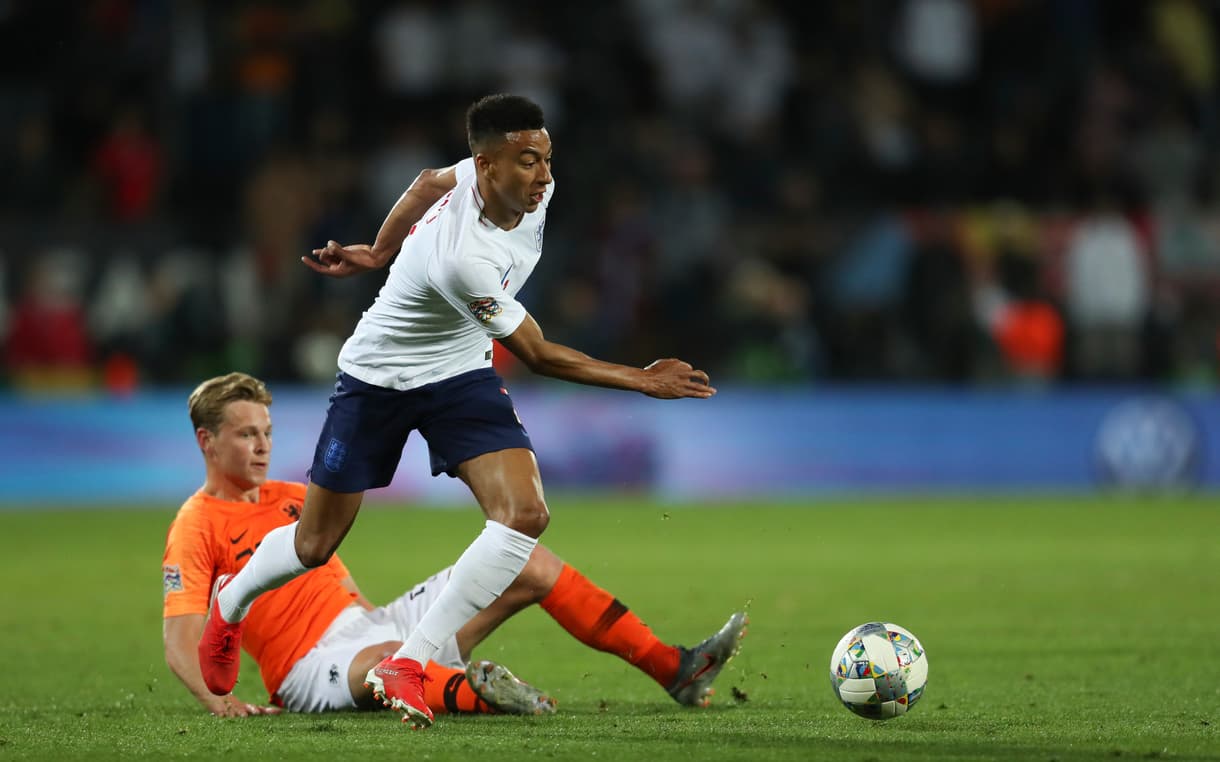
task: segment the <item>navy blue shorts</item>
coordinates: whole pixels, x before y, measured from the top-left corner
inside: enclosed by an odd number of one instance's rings
[[[411,430],[418,430],[428,444],[433,476],[445,473],[455,477],[458,464],[482,454],[512,448],[533,448],[500,376],[491,367],[472,371],[404,392],[367,384],[345,373],[340,372],[308,475],[313,483],[336,492],[351,493],[390,485]]]

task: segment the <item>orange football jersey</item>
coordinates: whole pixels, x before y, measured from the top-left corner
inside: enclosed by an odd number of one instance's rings
[[[269,530],[297,521],[304,500],[305,486],[297,483],[268,481],[261,488],[258,503],[231,502],[196,493],[185,502],[169,527],[163,559],[164,617],[207,613],[212,585],[218,575],[240,571]],[[345,588],[341,581],[351,575],[336,554],[327,563],[258,598],[249,611],[242,646],[258,664],[267,692],[273,696],[294,663],[312,648],[338,614],[355,601],[355,594]]]

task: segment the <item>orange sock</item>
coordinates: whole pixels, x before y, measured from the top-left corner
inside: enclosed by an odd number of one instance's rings
[[[479,697],[467,682],[464,671],[440,666],[429,661],[425,668],[426,679],[424,683],[424,695],[426,703],[435,714],[448,713],[497,713]]]
[[[623,604],[609,593],[594,584],[566,563],[555,585],[540,605],[568,632],[583,643],[595,649],[616,655],[642,670],[665,688],[673,681],[677,673],[680,655],[678,649],[659,640],[646,625]]]

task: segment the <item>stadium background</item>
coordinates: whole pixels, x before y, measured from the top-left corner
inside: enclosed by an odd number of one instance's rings
[[[445,165],[464,155],[462,110],[488,91],[520,91],[544,105],[555,144],[556,195],[541,265],[521,297],[554,339],[623,363],[679,355],[708,370],[723,393],[710,403],[665,403],[553,386],[501,363],[538,448],[548,483],[682,498],[865,491],[1089,491],[1114,482],[1145,487],[1219,484],[1220,162],[1215,3],[918,0],[850,3],[712,2],[537,3],[153,2],[102,0],[80,3],[8,2],[0,8],[0,334],[4,338],[0,438],[0,503],[175,503],[199,483],[183,398],[205,376],[240,368],[269,380],[277,396],[277,476],[301,479],[321,417],[338,347],[383,280],[379,274],[337,282],[311,275],[296,258],[326,240],[369,241],[392,202],[421,167]],[[431,480],[412,450],[388,498],[462,499],[446,480]]]
[[[849,760],[1220,760],[1220,673],[1206,652],[1220,629],[1218,318],[1220,234],[1216,0],[956,0],[497,2],[0,0],[0,580],[0,759],[346,759],[358,753],[389,758]],[[477,651],[554,693],[562,710],[552,718],[442,717],[431,732],[406,736],[382,713],[219,720],[204,714],[164,665],[159,560],[171,515],[203,479],[184,400],[201,377],[241,368],[269,379],[275,394],[275,476],[301,479],[323,417],[338,344],[379,288],[381,274],[336,282],[308,273],[297,257],[327,239],[369,240],[391,201],[419,170],[463,155],[461,112],[474,97],[499,89],[528,93],[546,107],[555,143],[556,193],[540,267],[521,296],[552,337],[622,363],[679,355],[709,370],[720,392],[712,401],[663,401],[539,380],[509,365],[502,368],[538,451],[553,516],[545,542],[646,619],[667,642],[696,643],[743,607],[751,630],[708,711],[686,712],[624,662],[588,651],[536,608],[513,618]],[[482,523],[459,484],[429,477],[415,438],[395,482],[355,524],[341,553],[370,600],[385,601],[452,559]],[[845,712],[826,685],[826,657],[845,630],[872,619],[896,622],[919,635],[932,660],[930,689],[911,716],[878,725]],[[237,690],[245,701],[265,700],[248,662]]]

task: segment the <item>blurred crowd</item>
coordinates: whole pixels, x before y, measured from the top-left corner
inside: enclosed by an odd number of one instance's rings
[[[183,383],[238,368],[275,380],[316,382],[333,377],[336,350],[379,288],[383,273],[335,282],[308,272],[298,257],[326,241],[371,242],[385,213],[421,168],[445,166],[467,155],[462,116],[469,102],[491,91],[521,92],[543,105],[554,142],[557,194],[549,215],[543,261],[520,297],[551,337],[606,359],[641,364],[665,355],[688,358],[722,382],[1024,383],[1162,381],[1215,386],[1220,359],[1220,123],[1217,59],[1220,4],[1212,0],[791,0],[625,0],[618,2],[372,1],[14,0],[0,4],[0,326],[5,384],[35,388]]]

